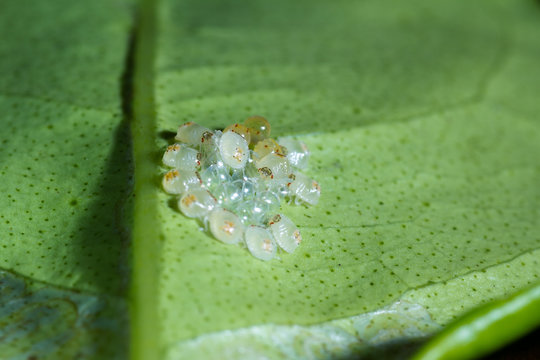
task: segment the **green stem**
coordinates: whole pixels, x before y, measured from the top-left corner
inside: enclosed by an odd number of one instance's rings
[[[155,126],[154,83],[155,21],[157,1],[151,0],[140,0],[138,21],[135,36],[135,46],[133,100],[133,122],[132,127],[135,168],[135,183],[134,190],[135,194],[133,240],[133,269],[131,289],[131,358],[149,360],[159,358],[159,331],[157,307],[158,302],[157,291],[157,281],[159,270],[157,266],[160,252],[159,237],[159,223],[156,217],[157,209],[157,200],[153,192],[153,177],[147,174],[157,174],[157,166],[152,156],[154,145]]]
[[[451,359],[471,359],[487,354],[529,332],[540,324],[540,283],[514,295],[507,299],[494,302],[473,311],[449,326],[439,334],[414,356],[412,360]]]

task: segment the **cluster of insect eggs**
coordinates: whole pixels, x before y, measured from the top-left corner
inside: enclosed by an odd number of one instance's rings
[[[304,143],[292,138],[281,138],[278,142],[270,137],[270,126],[267,120],[259,116],[254,116],[247,119],[243,124],[235,123],[220,131],[213,131],[192,121],[179,126],[175,139],[179,142],[168,147],[163,156],[163,163],[171,169],[164,175],[162,185],[167,193],[179,196],[178,207],[185,216],[200,219],[216,239],[228,244],[244,244],[252,255],[262,260],[270,260],[276,255],[278,247],[287,252],[293,252],[302,240],[300,232],[295,224],[287,217],[279,212],[281,200],[285,198],[308,205],[316,205],[320,195],[320,187],[318,183],[299,171],[307,166],[310,153]]]

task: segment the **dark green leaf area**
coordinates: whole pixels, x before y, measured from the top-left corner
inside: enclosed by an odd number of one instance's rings
[[[1,10],[0,33],[5,34],[4,39],[0,45],[0,94],[36,98],[89,108],[95,108],[119,114],[119,81],[123,70],[131,19],[132,2],[123,0],[107,1],[94,1],[79,5],[69,0],[56,0],[52,3],[27,0],[7,0],[2,2]]]
[[[125,204],[129,189],[130,169],[128,133],[118,125],[118,119],[107,112],[9,96],[5,97],[0,96],[0,107],[4,113],[3,117],[6,121],[5,131],[0,136],[3,148],[0,154],[2,182],[0,186],[1,198],[0,230],[3,235],[2,245],[1,267],[15,270],[27,276],[64,286],[81,289],[105,291],[118,294],[124,291],[125,283],[118,275],[125,264],[126,231],[122,208]]]
[[[157,100],[160,117],[173,127],[180,121],[194,121],[222,127],[256,113],[268,117],[280,133],[329,132],[376,122],[400,121],[477,101],[484,95],[488,81],[504,60],[508,50],[509,35],[507,23],[500,19],[505,16],[504,10],[490,4],[471,3],[466,3],[414,1],[405,7],[390,1],[367,2],[345,1],[332,2],[320,1],[271,2],[251,1],[248,5],[238,1],[222,2],[211,1],[202,5],[197,1],[166,1],[162,6],[160,46],[162,56],[158,55]]]
[[[0,26],[5,34],[9,33],[0,46],[0,71],[3,75],[0,80],[0,113],[3,130],[0,136],[0,169],[2,180],[0,187],[0,221],[1,245],[0,268],[14,270],[28,277],[66,287],[117,294],[124,293],[127,282],[126,266],[127,224],[123,209],[130,189],[131,170],[129,133],[122,115],[121,80],[128,43],[129,17],[127,3],[106,1],[83,5],[67,1],[44,3],[9,1],[2,5]]]

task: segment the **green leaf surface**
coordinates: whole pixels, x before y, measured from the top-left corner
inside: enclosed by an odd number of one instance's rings
[[[540,283],[521,291],[506,299],[496,301],[470,312],[457,321],[447,327],[416,354],[414,360],[443,359],[473,359],[490,353],[502,344],[506,344],[531,331],[540,323]]]
[[[130,136],[122,113],[121,82],[132,19],[130,4],[124,1],[95,1],[82,3],[70,1],[6,1],[0,5],[0,112],[2,131],[0,135],[0,246],[0,354],[3,359],[117,357],[126,355],[127,328],[125,295],[129,277],[127,246],[129,242],[129,219],[124,213],[131,186]]]
[[[515,292],[537,281],[540,274],[540,125],[538,120],[540,85],[540,7],[537,1],[356,1],[348,0],[246,1],[142,0],[136,7],[131,0],[67,1],[3,0],[0,11],[0,121],[4,130],[0,136],[0,357],[12,359],[57,358],[127,358],[130,344],[132,358],[339,358],[380,351],[395,358],[474,307]],[[242,248],[220,244],[177,210],[173,201],[160,188],[160,156],[178,125],[191,120],[216,129],[254,114],[265,115],[271,122],[274,136],[293,135],[305,141],[313,152],[308,174],[319,181],[323,189],[319,206],[307,208],[284,204],[282,209],[300,228],[305,240],[295,252],[268,262],[259,261]],[[127,321],[126,298],[130,286],[131,324]],[[131,212],[133,174],[135,178],[134,218]],[[131,231],[133,235],[133,267],[129,262]],[[130,42],[135,44],[135,64],[131,62]],[[132,135],[127,127],[133,110]]]
[[[154,194],[160,200],[156,216],[161,225],[155,236],[160,248],[156,300],[159,312],[157,342],[167,357],[214,358],[266,355],[272,358],[341,356],[362,351],[362,346],[429,335],[472,307],[515,291],[536,280],[539,274],[540,219],[540,127],[538,122],[540,83],[538,39],[540,12],[535,2],[451,1],[440,2],[274,1],[216,1],[162,0],[158,7],[154,72],[156,117],[155,145],[148,147],[158,165],[163,148],[172,140],[165,136],[186,120],[220,128],[255,113],[269,118],[274,136],[297,135],[313,150],[309,174],[320,182],[323,192],[318,207],[309,208],[284,205],[282,210],[298,224],[306,241],[293,253],[267,263],[259,261],[240,248],[221,244],[199,229],[199,224],[180,215],[170,198],[159,189],[159,175],[155,177]],[[380,311],[393,313],[400,320],[377,321]],[[365,333],[365,318],[377,324]],[[424,317],[411,316],[410,309],[417,309]]]

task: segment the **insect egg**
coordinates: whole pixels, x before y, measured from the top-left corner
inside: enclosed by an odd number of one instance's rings
[[[216,188],[219,184],[228,183],[231,179],[228,169],[224,166],[220,166],[219,164],[214,164],[201,171],[200,175],[203,182],[203,184],[206,188],[211,189]]]
[[[244,235],[246,244],[249,250],[253,256],[259,259],[266,261],[270,260],[274,257],[276,253],[277,247],[274,242],[272,235],[269,230],[262,227],[252,225],[247,228]]]
[[[265,156],[273,152],[281,155],[285,155],[284,148],[273,139],[269,138],[260,141],[255,145],[253,149],[253,153],[255,160],[260,160]]]
[[[259,161],[256,164],[258,168],[266,168],[270,169],[273,175],[273,179],[279,179],[286,178],[292,171],[289,163],[286,157],[282,155],[279,155],[275,153],[269,153]]]
[[[313,205],[317,205],[320,195],[321,189],[319,184],[314,180],[301,173],[295,173],[295,177],[293,181],[289,184],[289,189],[292,195],[294,195],[299,199],[308,204]]]
[[[273,174],[271,169],[267,167],[262,167],[257,170],[262,178],[268,180],[273,179]]]
[[[212,133],[211,130],[198,124],[191,122],[187,122],[179,127],[175,139],[184,143],[192,145],[198,145],[202,143],[202,139],[208,137]]]
[[[277,214],[268,222],[269,228],[270,228],[275,239],[279,246],[284,250],[289,253],[293,252],[300,243],[302,239],[300,232],[296,226],[289,218],[282,214]]]
[[[223,166],[223,162],[220,155],[218,145],[219,141],[221,137],[221,131],[216,131],[209,140],[202,142],[198,148],[202,154],[201,167],[204,168],[221,163]]]
[[[264,209],[261,203],[252,199],[241,202],[235,209],[243,223],[247,225],[250,224],[263,224],[265,215]]]
[[[286,252],[293,252],[303,239],[297,226],[287,217],[279,212],[282,199],[295,199],[295,203],[318,204],[321,189],[318,183],[296,170],[306,167],[310,154],[304,143],[289,137],[282,138],[278,142],[270,137],[270,125],[264,117],[252,116],[242,124],[235,123],[227,127],[223,131],[210,129],[192,122],[186,123],[179,127],[176,136],[177,143],[168,147],[162,158],[163,164],[171,168],[163,177],[162,186],[167,193],[178,196],[178,209],[187,217],[199,219],[216,239],[224,243],[245,245],[251,254],[261,260],[267,261],[275,257],[279,248]]]
[[[257,201],[260,205],[261,208],[263,208],[266,214],[276,212],[280,207],[280,199],[278,194],[272,191],[263,191],[265,192],[260,192],[257,197]]]
[[[183,144],[174,144],[169,146],[165,152],[162,159],[164,164],[168,166],[180,169],[191,170],[196,170],[201,164],[201,155],[198,151]]]
[[[252,116],[245,120],[244,125],[248,128],[251,135],[251,143],[256,144],[260,141],[269,137],[271,130],[269,122],[265,118],[261,116]]]
[[[295,179],[296,179],[296,175],[293,173],[292,173],[288,175],[287,186],[290,186]]]
[[[201,136],[201,143],[209,143],[213,141],[214,133],[213,133],[210,131],[204,131]]]
[[[252,197],[255,195],[256,185],[251,179],[247,179],[247,180],[242,182],[241,189],[242,197],[245,199]]]
[[[233,132],[230,131],[222,134],[219,144],[219,151],[222,159],[224,163],[234,169],[242,169],[245,167],[249,157],[249,150],[248,145],[245,139],[241,136]]]
[[[162,181],[162,185],[165,191],[170,194],[181,194],[192,188],[201,187],[202,181],[197,172],[193,171],[185,170],[172,169],[165,174]]]
[[[296,167],[300,169],[306,168],[308,164],[310,153],[307,147],[303,142],[296,140],[292,138],[280,138],[279,141],[280,144],[288,150],[286,155],[291,165]]]
[[[236,203],[242,200],[241,187],[237,187],[234,183],[227,182],[221,184],[218,186],[213,188],[213,193],[217,199],[218,203],[222,204],[227,207],[231,206]]]
[[[246,141],[249,144],[251,140],[251,135],[249,129],[245,126],[237,123],[230,125],[222,131],[225,133],[229,131],[231,131],[243,137]]]
[[[186,191],[179,200],[178,204],[181,211],[185,216],[193,218],[202,218],[206,216],[216,205],[217,201],[210,192],[205,189],[200,188]]]
[[[215,238],[225,243],[230,244],[237,243],[242,239],[244,227],[239,218],[239,217],[232,212],[221,208],[216,208],[212,211],[211,211],[208,217],[211,232]]]

